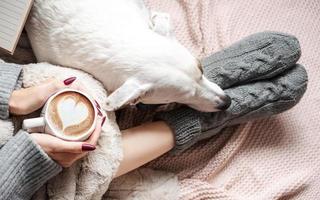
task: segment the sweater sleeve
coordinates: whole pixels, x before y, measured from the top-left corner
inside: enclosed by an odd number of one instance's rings
[[[13,64],[0,63],[0,119],[7,119],[9,116],[9,99],[13,90],[20,87],[22,82],[21,74],[22,68],[21,66]]]
[[[5,144],[0,150],[0,199],[16,199],[14,200],[30,199],[37,190],[51,178],[59,173],[62,169],[59,165],[52,160],[32,139],[29,134],[23,131],[21,131]]]

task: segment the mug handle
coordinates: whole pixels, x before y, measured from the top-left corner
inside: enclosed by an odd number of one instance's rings
[[[44,117],[39,117],[37,118],[25,119],[23,122],[22,126],[23,130],[25,130],[29,132],[43,132],[45,125],[45,121]]]

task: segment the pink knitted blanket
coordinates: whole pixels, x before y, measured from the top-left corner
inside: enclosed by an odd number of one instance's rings
[[[301,43],[302,49],[302,57],[299,62],[306,67],[309,75],[309,83],[307,92],[301,102],[291,110],[278,116],[245,124],[240,126],[226,129],[221,135],[196,145],[186,152],[178,157],[166,155],[151,164],[154,168],[169,170],[178,173],[182,192],[180,199],[238,199],[318,199],[320,195],[320,121],[320,79],[320,11],[320,1],[312,0],[308,1],[292,0],[239,0],[235,1],[227,0],[146,0],[147,4],[154,10],[159,10],[170,13],[175,27],[177,38],[197,56],[202,57],[217,51],[250,34],[266,30],[270,30],[286,32],[297,36]]]
[[[289,111],[278,116],[226,129],[218,136],[198,144],[179,156],[165,155],[149,165],[155,168],[176,172],[179,177],[181,192],[180,199],[187,200],[213,199],[222,200],[231,200],[297,199],[319,199],[320,193],[320,121],[320,79],[320,1],[314,0],[305,1],[293,0],[239,0],[235,1],[227,0],[146,0],[150,8],[170,13],[175,27],[177,38],[197,56],[203,57],[217,51],[250,34],[267,30],[281,31],[293,34],[299,38],[302,48],[302,57],[299,62],[306,67],[309,75],[308,90],[299,104]],[[31,53],[22,49],[18,49],[16,54],[21,62],[30,62],[35,61]],[[15,61],[15,56],[6,59]]]

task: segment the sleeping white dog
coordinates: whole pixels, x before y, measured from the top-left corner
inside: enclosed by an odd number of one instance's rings
[[[165,14],[149,12],[146,8],[142,0],[36,0],[26,27],[34,51],[38,61],[44,61],[59,65],[71,67],[86,71],[102,82],[106,88],[111,94],[108,98],[106,109],[112,111],[126,105],[141,102],[147,104],[159,104],[175,102],[185,104],[195,109],[210,112],[226,109],[230,104],[230,99],[219,86],[211,82],[204,77],[198,60],[171,35],[169,17]]]

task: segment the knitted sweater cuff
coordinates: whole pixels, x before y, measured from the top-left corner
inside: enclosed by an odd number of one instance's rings
[[[13,90],[20,87],[22,82],[22,78],[20,77],[22,68],[21,66],[13,64],[0,63],[0,119],[7,119],[9,116],[9,99]]]
[[[154,120],[162,120],[166,122],[170,127],[173,130],[175,138],[175,146],[173,150],[172,149],[173,153],[177,154],[182,152],[197,142],[196,138],[201,134],[201,128],[200,117],[197,111],[187,107],[183,107],[167,112],[160,112],[155,115]]]
[[[1,173],[0,182],[0,199],[30,199],[35,192],[50,179],[61,171],[62,167],[52,160],[32,139],[29,134],[21,130],[17,135],[7,142],[0,150],[0,175]]]

